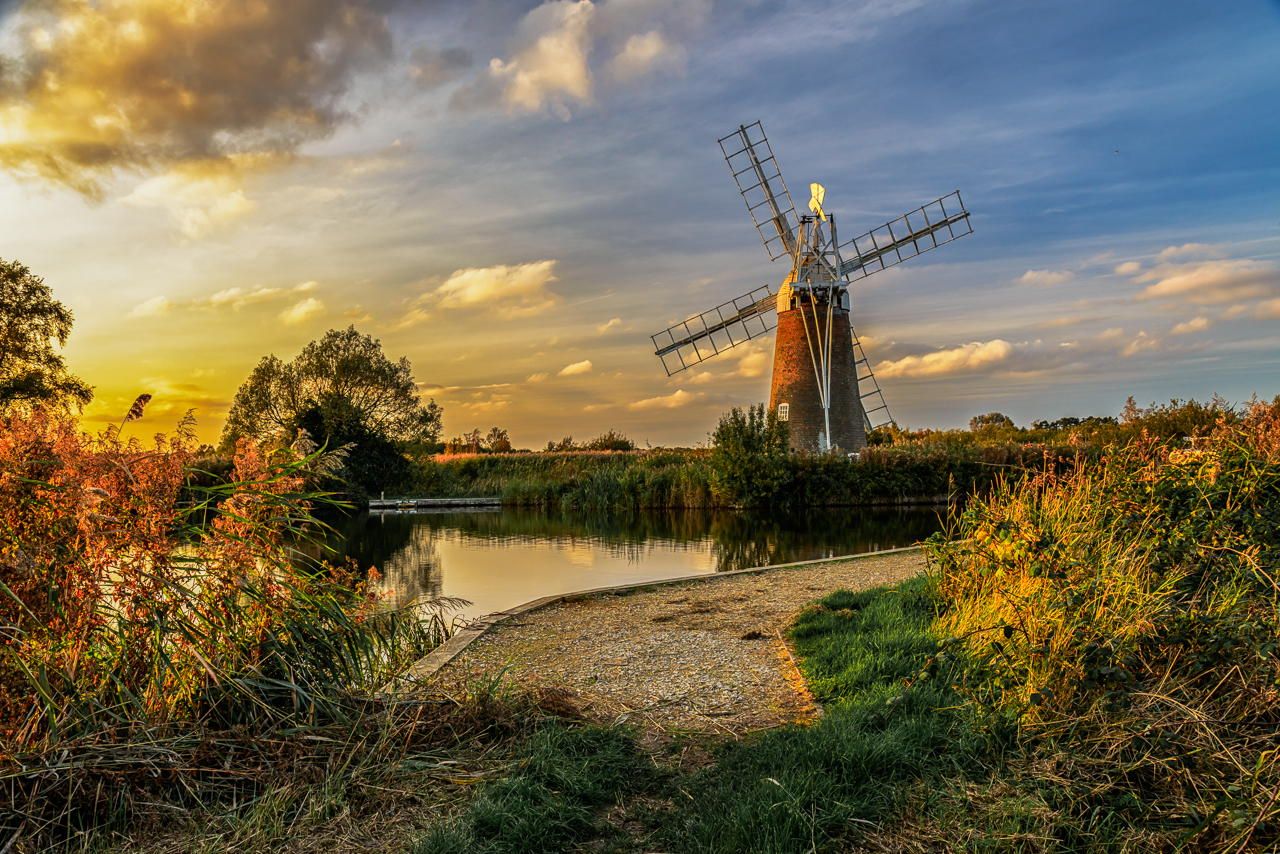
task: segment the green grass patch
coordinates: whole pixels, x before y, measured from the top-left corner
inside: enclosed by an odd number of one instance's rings
[[[959,708],[950,685],[954,663],[939,657],[940,643],[931,630],[936,608],[927,579],[915,579],[899,586],[857,593],[836,592],[802,614],[791,632],[803,669],[826,713],[815,726],[782,728],[723,748],[715,765],[693,776],[683,786],[695,797],[683,802],[679,819],[668,823],[666,842],[674,851],[769,852],[840,850],[902,812],[917,784],[974,771],[991,746]]]
[[[594,850],[609,850],[599,844],[625,845],[621,832],[602,818],[607,808],[652,787],[659,776],[654,765],[639,749],[627,730],[587,726],[570,726],[555,722],[544,725],[529,739],[511,774],[484,787],[465,814],[434,829],[413,848],[414,854],[496,854],[567,851],[586,839],[598,842]]]

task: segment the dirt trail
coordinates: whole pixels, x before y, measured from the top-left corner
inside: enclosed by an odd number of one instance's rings
[[[568,689],[592,718],[627,722],[648,728],[734,734],[807,719],[817,712],[781,636],[796,613],[811,601],[839,588],[856,590],[901,581],[924,570],[924,556],[917,550],[731,576],[716,576],[624,594],[611,594],[553,605],[506,620],[475,641],[437,674],[447,684],[508,668],[509,677],[524,685],[538,684]]]

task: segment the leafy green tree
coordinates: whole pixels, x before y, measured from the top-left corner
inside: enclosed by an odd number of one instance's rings
[[[328,331],[320,340],[309,343],[295,359],[288,363],[273,355],[264,357],[237,391],[222,434],[224,447],[242,436],[258,440],[291,438],[305,415],[314,423],[315,413],[342,413],[339,423],[348,424],[354,417],[371,434],[395,443],[436,442],[440,436],[442,409],[432,400],[423,405],[407,358],[390,361],[377,340],[352,328]],[[312,437],[321,441],[329,437],[323,435]]]
[[[1011,429],[1015,427],[1014,421],[1007,415],[997,412],[991,412],[975,416],[970,419],[969,426],[971,431],[976,432],[989,429]]]
[[[91,387],[68,372],[62,357],[54,348],[65,345],[73,324],[73,313],[55,298],[43,279],[19,262],[0,259],[0,409],[41,404],[80,407],[92,398]]]
[[[735,407],[723,416],[712,435],[713,447],[711,455],[711,483],[713,491],[737,506],[760,506],[778,501],[783,487],[789,480],[789,458],[787,424],[778,420],[776,412],[760,403],[745,410]]]
[[[615,430],[611,429],[585,443],[582,447],[588,450],[603,451],[635,451],[636,445],[629,437]]]

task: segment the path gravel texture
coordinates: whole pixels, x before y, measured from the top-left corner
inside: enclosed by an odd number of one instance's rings
[[[901,581],[924,570],[924,554],[916,550],[797,566],[771,568],[757,573],[715,576],[619,594],[607,594],[552,605],[503,620],[473,642],[434,677],[456,685],[506,668],[508,678],[523,686],[567,689],[589,716],[664,731],[716,732],[733,735],[812,718],[817,712],[782,635],[794,617],[804,606],[837,589],[857,590]]]

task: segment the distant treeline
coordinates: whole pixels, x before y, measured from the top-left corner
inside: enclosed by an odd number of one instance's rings
[[[500,497],[509,505],[592,511],[658,507],[891,505],[942,501],[986,491],[998,482],[1049,468],[1060,470],[1097,455],[1102,447],[1146,436],[1158,441],[1181,440],[1208,432],[1221,421],[1237,420],[1238,412],[1223,401],[1177,401],[1141,408],[1130,399],[1120,418],[1066,418],[1021,429],[997,412],[975,418],[970,430],[879,430],[870,436],[873,444],[856,457],[793,454],[786,451],[785,433],[761,407],[726,414],[707,449],[655,449],[626,452],[555,451],[426,458],[415,462],[405,492],[440,497]]]
[[[572,452],[513,454],[438,459],[419,467],[419,480],[410,487],[414,494],[442,497],[498,496],[507,504],[574,510],[610,510],[640,508],[685,508],[769,504],[798,506],[887,505],[937,501],[989,487],[1003,473],[1018,472],[1076,454],[1067,446],[1050,448],[1038,444],[941,448],[915,444],[868,448],[859,459],[793,455],[784,460],[781,484],[761,501],[747,501],[718,487],[711,449],[654,450],[610,453]]]

